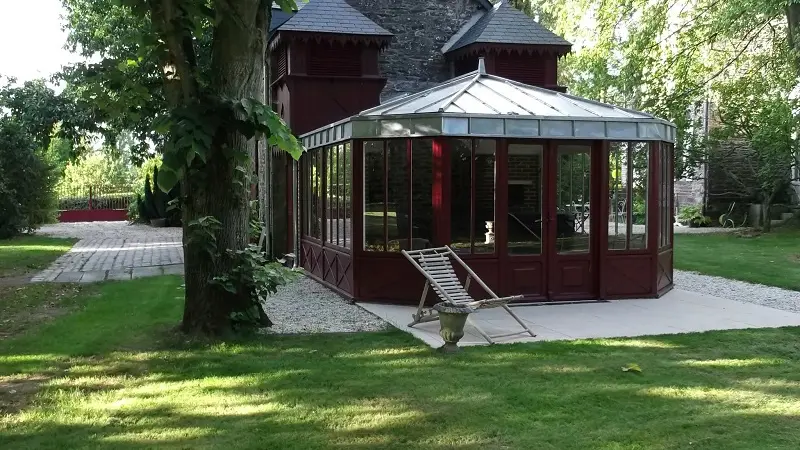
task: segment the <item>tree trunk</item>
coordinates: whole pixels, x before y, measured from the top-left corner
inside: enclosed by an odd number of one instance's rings
[[[246,300],[247,293],[232,294],[219,287],[209,283],[215,277],[229,272],[233,262],[224,255],[226,249],[239,250],[246,248],[249,237],[248,232],[250,184],[247,174],[252,172],[252,159],[255,148],[255,139],[248,140],[236,130],[229,130],[222,136],[217,136],[213,144],[210,157],[199,173],[186,180],[186,202],[184,206],[185,296],[183,327],[184,332],[217,335],[226,333],[230,327],[230,314],[235,306]],[[266,51],[267,13],[270,3],[262,0],[225,0],[215,2],[217,18],[213,36],[211,70],[211,91],[217,95],[235,99],[254,98],[263,102],[265,90],[263,59]],[[221,222],[216,245],[223,257],[209,258],[202,241],[191,239],[190,223],[194,220],[211,215]],[[251,156],[247,163],[238,162],[225,155],[231,153],[227,149],[246,153]],[[237,165],[243,166],[244,171],[235,170]]]
[[[762,209],[761,207],[762,215],[762,231],[766,233],[771,231],[771,196],[764,196],[764,198],[762,201]]]
[[[793,59],[796,73],[800,78],[800,4],[796,3],[790,3],[786,8],[786,13],[788,29],[788,43],[793,55]]]

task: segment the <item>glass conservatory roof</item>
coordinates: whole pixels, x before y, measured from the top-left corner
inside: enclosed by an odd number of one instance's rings
[[[539,87],[527,85],[497,76],[486,74],[482,60],[477,71],[455,78],[425,91],[395,99],[346,119],[300,136],[305,146],[311,148],[351,138],[377,138],[443,136],[464,136],[559,139],[645,140],[675,142],[675,125],[646,113],[622,108]]]

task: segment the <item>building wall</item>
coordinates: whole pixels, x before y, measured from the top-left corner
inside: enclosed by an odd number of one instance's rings
[[[451,78],[450,66],[441,52],[442,47],[469,19],[480,7],[476,0],[348,0],[346,1],[370,19],[395,35],[391,44],[382,54],[380,60],[381,74],[389,79],[380,98],[384,101],[399,95],[416,92],[436,85]]]

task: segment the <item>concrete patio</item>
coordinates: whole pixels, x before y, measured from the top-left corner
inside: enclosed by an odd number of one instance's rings
[[[748,303],[744,303],[679,289],[675,289],[659,299],[636,299],[593,303],[514,307],[514,311],[538,334],[536,338],[521,336],[497,339],[499,343],[533,342],[537,341],[627,337],[750,328],[771,328],[787,326],[800,326],[800,314]],[[358,304],[398,328],[411,334],[433,347],[440,347],[444,343],[439,334],[439,322],[421,323],[412,328],[407,327],[415,307],[367,303]],[[493,334],[515,331],[521,327],[501,307],[481,311],[470,316],[487,332]],[[459,344],[463,346],[488,344],[468,322],[465,335]]]

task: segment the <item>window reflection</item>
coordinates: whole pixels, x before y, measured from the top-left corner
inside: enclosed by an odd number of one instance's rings
[[[558,253],[584,253],[590,250],[590,224],[591,160],[590,153],[591,147],[586,145],[559,145],[557,150],[556,171],[556,249]]]
[[[507,231],[508,241],[508,253],[514,255],[539,255],[542,251],[542,161],[543,149],[542,145],[524,144],[508,144],[508,227]]]
[[[608,249],[616,250],[647,249],[647,201],[648,197],[649,145],[643,142],[612,142],[609,148],[609,190],[610,200]]]
[[[450,246],[457,252],[465,254],[490,254],[495,253],[496,141],[483,139],[453,139],[448,142],[450,150],[451,193]]]
[[[383,141],[366,141],[364,145],[364,249],[368,251],[385,251],[385,228],[386,224],[385,205],[385,155]]]

